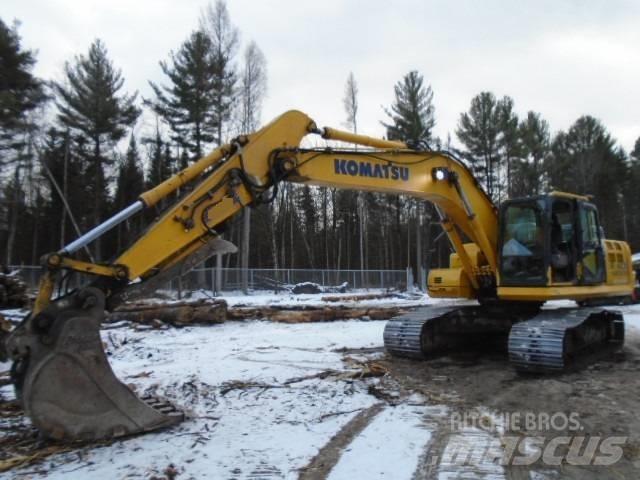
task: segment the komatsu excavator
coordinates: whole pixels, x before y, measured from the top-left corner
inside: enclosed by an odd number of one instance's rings
[[[106,311],[126,301],[147,294],[215,254],[234,251],[235,247],[220,238],[224,223],[243,208],[273,200],[282,181],[349,189],[410,195],[433,204],[453,248],[449,268],[431,270],[428,281],[429,295],[436,297],[478,300],[473,305],[425,308],[387,322],[384,334],[385,348],[393,355],[426,359],[495,338],[504,339],[514,368],[523,371],[563,371],[586,352],[618,347],[623,344],[624,324],[621,313],[593,305],[597,302],[630,296],[636,280],[627,243],[604,239],[596,208],[586,196],[554,192],[546,195],[505,201],[498,210],[466,166],[451,154],[318,126],[305,113],[289,111],[254,133],[237,137],[140,196],[138,201],[57,252],[43,257],[44,270],[33,310],[3,341],[4,352],[13,362],[12,374],[17,396],[30,420],[48,438],[89,440],[136,434],[174,425],[184,417],[170,405],[153,398],[139,398],[116,378],[106,358],[99,332]],[[146,208],[152,207],[187,184],[182,196],[129,247],[110,263],[91,263],[79,259],[78,252],[108,230]],[[357,148],[302,148],[301,139],[311,134],[361,147]],[[71,271],[89,275],[87,286],[69,293],[53,294]],[[586,306],[542,311],[545,300],[572,299]]]

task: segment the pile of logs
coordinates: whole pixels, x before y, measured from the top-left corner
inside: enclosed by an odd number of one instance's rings
[[[273,307],[269,306],[240,306],[229,308],[224,300],[216,299],[186,302],[166,303],[133,303],[122,305],[108,315],[107,322],[112,323],[126,321],[158,327],[164,324],[179,326],[222,323],[227,319],[231,320],[262,319],[284,323],[296,323],[325,322],[348,319],[386,320],[405,312],[397,307],[364,307],[324,306],[320,307],[300,306]]]
[[[0,273],[0,308],[22,308],[27,307],[29,303],[28,288],[27,284],[19,276],[14,273]]]

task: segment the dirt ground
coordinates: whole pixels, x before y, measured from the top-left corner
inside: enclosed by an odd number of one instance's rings
[[[427,446],[420,465],[413,475],[413,480],[447,478],[495,478],[477,465],[477,457],[466,465],[454,467],[443,475],[442,461],[447,447],[459,432],[451,421],[456,412],[461,419],[468,412],[500,412],[499,418],[518,418],[521,422],[501,430],[500,436],[515,436],[526,446],[527,438],[544,437],[544,446],[557,437],[585,437],[582,453],[590,438],[627,437],[621,445],[623,457],[612,465],[571,465],[565,460],[570,446],[559,445],[554,454],[562,458],[558,465],[550,465],[541,458],[529,465],[518,465],[512,460],[503,465],[505,477],[509,479],[636,479],[640,477],[640,381],[638,374],[640,363],[640,334],[633,331],[627,335],[624,350],[604,356],[589,366],[569,373],[550,376],[522,376],[509,367],[506,353],[471,353],[421,362],[385,356],[380,362],[390,372],[374,390],[381,399],[389,402],[420,393],[432,403],[444,405],[450,408],[449,414],[439,421],[430,421],[428,427],[435,430],[435,434]],[[343,428],[309,465],[300,478],[310,480],[327,478],[345,446],[364,429],[377,411],[375,406],[363,411]],[[535,414],[535,428],[527,428],[523,419],[528,415]],[[544,424],[545,414],[558,415],[554,424]],[[564,428],[563,416],[577,420]],[[491,419],[480,424],[492,431]]]

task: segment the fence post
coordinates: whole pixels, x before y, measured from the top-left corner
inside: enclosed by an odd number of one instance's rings
[[[218,254],[216,256],[216,265],[215,269],[216,273],[216,291],[217,293],[222,292],[223,288],[222,287],[222,255]]]

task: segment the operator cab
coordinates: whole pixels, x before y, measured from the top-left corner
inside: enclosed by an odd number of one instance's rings
[[[547,195],[506,201],[501,205],[500,212],[499,261],[500,284],[504,286],[583,285],[603,284],[605,272],[604,264],[603,235],[599,224],[597,210],[587,197],[557,192],[553,192]]]

